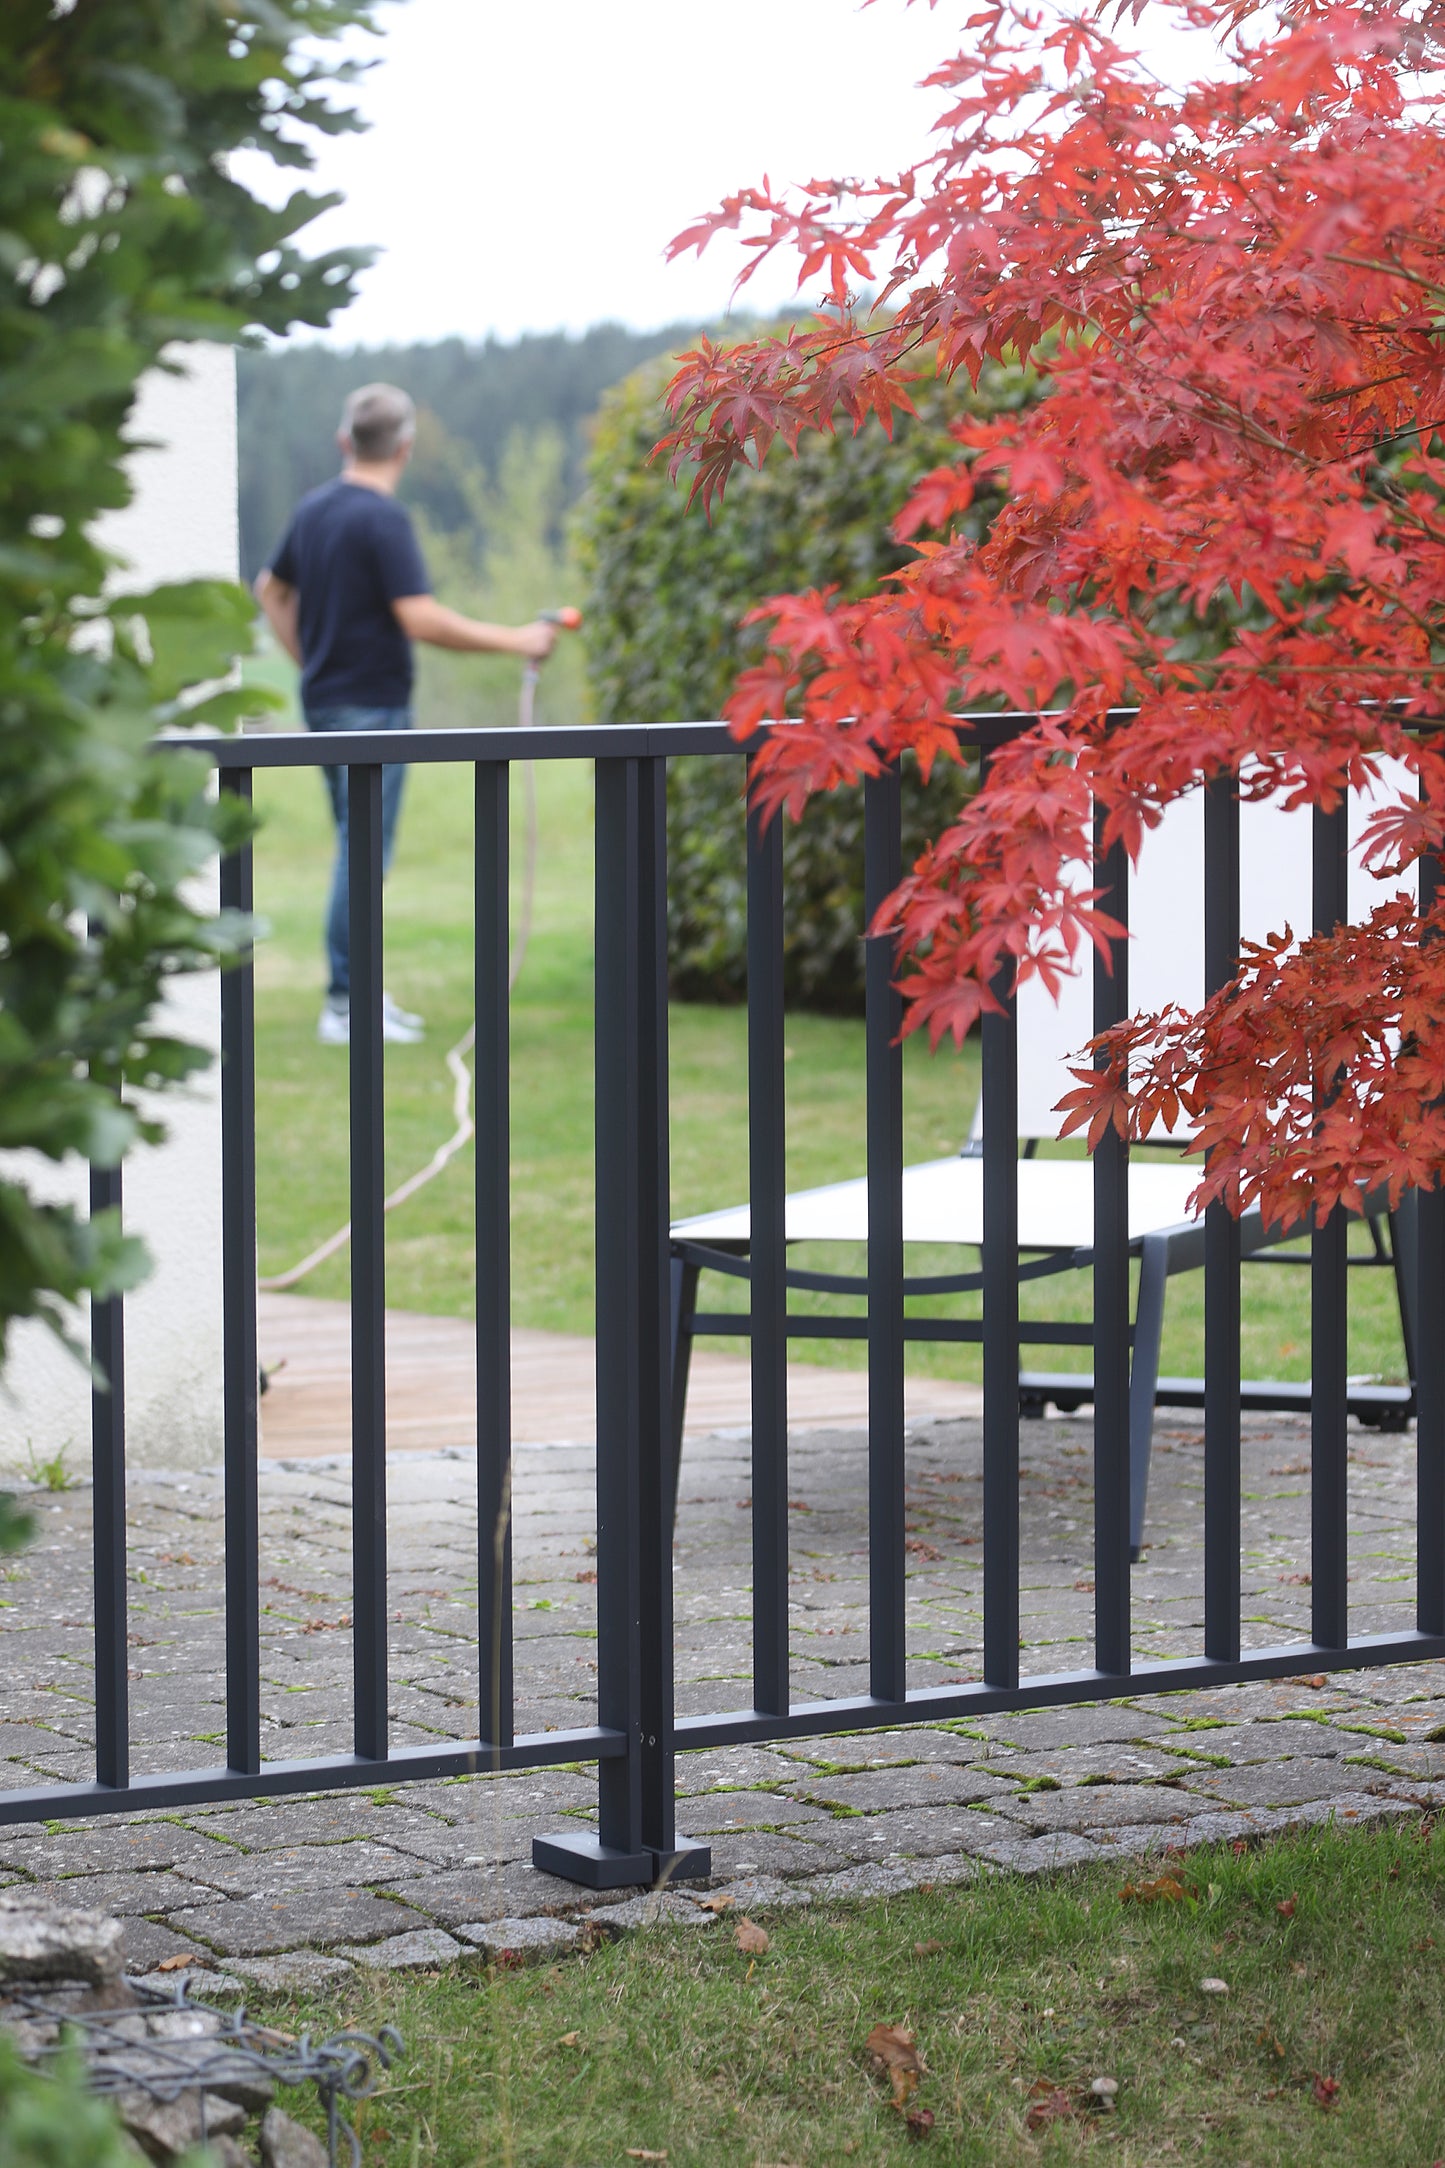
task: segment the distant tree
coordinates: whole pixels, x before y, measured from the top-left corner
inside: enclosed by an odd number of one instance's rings
[[[773,440],[907,410],[912,356],[932,343],[946,373],[1033,355],[1051,392],[1019,415],[957,422],[957,451],[913,491],[894,527],[920,554],[884,593],[847,605],[823,591],[775,598],[767,608],[770,654],[742,678],[729,709],[739,733],[787,716],[762,755],[764,800],[794,806],[909,749],[926,765],[961,757],[956,713],[995,698],[1041,718],[992,765],[986,787],[922,854],[883,914],[906,954],[910,1027],[962,1035],[1017,974],[1069,972],[1112,923],[1067,872],[1089,849],[1093,804],[1132,852],[1167,804],[1215,777],[1255,796],[1329,809],[1397,756],[1413,780],[1371,819],[1365,858],[1384,882],[1438,863],[1445,841],[1445,754],[1406,725],[1439,713],[1445,573],[1445,16],[1435,1],[1199,1],[1147,10],[1151,23],[1216,34],[1215,62],[1176,89],[1090,19],[989,0],[968,22],[966,48],[933,76],[948,105],[931,148],[897,181],[744,191],[675,245],[739,228],[759,259],[792,248],[831,292],[824,318],[783,341],[696,349],[675,379],[674,460],[695,462],[704,501]],[[1360,1181],[1431,1185],[1445,1160],[1445,910],[1394,892],[1361,925],[1245,951],[1235,981],[1200,1010],[1133,1019],[1106,1039],[1107,1068],[1080,1080],[1073,1119],[1139,1136],[1182,1103],[1213,1147],[1202,1192],[1282,1222],[1360,1201]],[[967,511],[982,478],[1004,481],[1011,501],[982,541],[967,534]],[[863,321],[848,289],[876,278],[892,314]]]
[[[426,511],[418,513],[418,527],[429,570],[442,600],[488,622],[522,622],[579,594],[579,575],[569,553],[565,531],[565,446],[561,431],[547,426],[536,431],[517,429],[502,450],[494,475],[464,445],[450,439],[449,480],[464,513],[450,529],[437,525]],[[515,661],[424,649],[418,654],[417,707],[420,722],[431,727],[515,725],[519,685]],[[562,640],[547,665],[537,700],[537,720],[555,724],[581,722],[585,697],[578,641]]]
[[[336,35],[371,23],[366,0],[8,0],[0,14],[0,738],[0,1148],[113,1164],[139,1134],[153,1135],[128,1095],[176,1085],[210,1058],[163,1028],[157,1010],[167,980],[230,955],[242,932],[192,903],[189,878],[241,831],[234,802],[208,793],[208,765],[195,755],[147,753],[158,725],[231,723],[243,696],[217,687],[250,639],[251,603],[240,586],[204,581],[137,594],[92,538],[97,514],[128,502],[127,433],[141,376],[168,365],[175,342],[238,339],[246,329],[325,324],[350,294],[356,251],[305,259],[292,238],[330,200],[299,193],[271,210],[231,175],[230,154],[259,146],[283,169],[309,165],[297,128],[335,132],[356,124],[329,92],[355,71],[337,58]],[[68,1301],[130,1285],[144,1269],[144,1252],[106,1215],[94,1221],[36,1198],[12,1170],[0,1182],[0,1357],[13,1319],[38,1315],[63,1330]]]
[[[677,353],[699,335],[695,324],[642,333],[603,323],[580,333],[527,334],[515,340],[442,341],[341,351],[315,344],[243,352],[239,358],[242,563],[249,579],[279,539],[297,494],[322,482],[336,470],[335,432],[345,394],[359,384],[379,379],[403,384],[421,408],[419,452],[402,493],[438,530],[461,533],[470,522],[466,499],[454,482],[455,447],[497,483],[506,447],[517,432],[558,431],[563,441],[563,504],[570,504],[580,492],[589,445],[589,425],[604,391],[652,356]]]

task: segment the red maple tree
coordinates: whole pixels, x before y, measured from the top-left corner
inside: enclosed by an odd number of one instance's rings
[[[945,375],[1016,355],[1040,371],[1047,395],[1016,416],[957,423],[958,457],[918,485],[896,521],[919,554],[884,594],[851,604],[819,592],[770,599],[767,659],[740,679],[728,713],[738,735],[786,718],[760,751],[757,790],[771,809],[870,774],[908,748],[927,766],[970,755],[962,711],[999,703],[1038,718],[990,761],[984,787],[906,876],[879,920],[899,938],[909,1027],[962,1039],[1009,975],[1070,972],[1117,929],[1068,868],[1090,854],[1095,805],[1133,854],[1170,800],[1227,776],[1243,796],[1329,810],[1379,777],[1382,755],[1406,762],[1413,788],[1384,794],[1362,844],[1383,899],[1364,923],[1244,949],[1235,981],[1200,1009],[1134,1017],[1108,1034],[1070,1099],[1070,1126],[1141,1136],[1182,1104],[1210,1153],[1201,1193],[1288,1223],[1359,1199],[1359,1183],[1430,1184],[1445,1157],[1445,923],[1430,880],[1418,909],[1401,876],[1445,845],[1445,759],[1421,724],[1436,710],[1445,567],[1445,9],[1435,3],[1258,7],[1204,0],[1148,11],[1212,40],[1201,79],[1172,88],[1097,18],[1065,21],[993,0],[965,23],[963,50],[929,78],[949,100],[930,152],[898,180],[745,190],[676,241],[679,250],[736,229],[757,258],[792,249],[829,290],[818,317],[781,337],[687,354],[671,387],[674,470],[693,460],[703,502],[771,442],[905,410],[921,349]],[[1006,509],[976,545],[951,529],[983,471],[1006,486]],[[870,281],[879,298],[865,311],[851,290]]]

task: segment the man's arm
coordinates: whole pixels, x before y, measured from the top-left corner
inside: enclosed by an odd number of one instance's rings
[[[556,627],[542,619],[520,627],[499,626],[472,619],[438,602],[431,594],[418,594],[395,599],[391,607],[401,628],[411,640],[462,652],[505,654],[529,661],[545,661],[555,643]]]
[[[270,569],[263,569],[255,580],[253,591],[278,642],[297,665],[302,665],[304,660],[300,644],[298,616],[299,597],[298,590],[276,576]]]

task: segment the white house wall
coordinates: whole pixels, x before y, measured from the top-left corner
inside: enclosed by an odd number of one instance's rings
[[[214,1067],[183,1094],[167,1096],[162,1111],[169,1134],[164,1146],[137,1151],[125,1168],[127,1224],[150,1243],[154,1275],[126,1304],[128,1457],[135,1465],[206,1466],[219,1461],[222,1449],[219,1081]],[[181,350],[184,377],[155,372],[143,384],[132,429],[139,446],[131,462],[136,494],[129,508],[105,518],[96,531],[104,546],[128,562],[115,583],[122,589],[202,576],[238,577],[235,358],[227,348],[202,345]],[[0,1469],[15,1470],[63,1450],[77,1473],[89,1464],[89,1379],[43,1328],[24,1324],[16,1330],[0,1390]],[[167,1026],[213,1049],[218,1043],[219,1005],[216,975],[206,974],[179,984],[169,1006]],[[84,1202],[84,1171],[26,1163],[23,1171],[42,1194]],[[204,898],[214,908],[217,882],[212,873]],[[79,1337],[89,1333],[84,1317],[75,1320]]]

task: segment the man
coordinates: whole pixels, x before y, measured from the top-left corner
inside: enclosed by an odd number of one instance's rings
[[[435,600],[409,515],[394,495],[414,446],[416,416],[407,393],[379,382],[354,390],[345,403],[338,438],[344,461],[340,477],[303,498],[270,565],[259,574],[254,592],[278,641],[302,669],[301,696],[306,726],[314,731],[403,730],[412,726],[413,641],[466,652],[508,654],[533,663],[548,657],[556,628],[541,620],[519,627],[491,625],[465,617]],[[330,979],[317,1035],[324,1044],[347,1044],[350,1024],[349,923],[346,771],[323,768],[339,843],[324,930]],[[384,868],[390,865],[405,773],[403,764],[382,768],[382,847]],[[417,1043],[423,1021],[395,1005],[389,994],[383,997],[383,1034],[393,1043]]]

